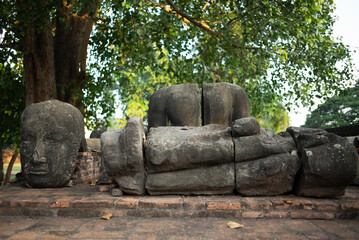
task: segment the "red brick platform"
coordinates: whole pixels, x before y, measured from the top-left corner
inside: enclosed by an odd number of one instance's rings
[[[56,189],[32,189],[16,186],[0,187],[0,216],[29,216],[70,217],[99,217],[109,210],[114,217],[154,217],[177,218],[187,217],[192,218],[223,218],[246,219],[267,219],[271,218],[298,219],[352,219],[359,220],[359,187],[350,186],[346,189],[346,193],[343,197],[332,199],[325,199],[305,198],[292,195],[265,197],[242,197],[235,195],[213,196],[137,196],[112,197],[109,192],[99,192],[99,186],[91,186],[84,183],[71,187]]]

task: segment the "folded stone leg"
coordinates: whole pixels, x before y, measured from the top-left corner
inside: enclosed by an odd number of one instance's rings
[[[230,128],[217,125],[209,125],[202,127],[164,127],[152,128],[147,136],[146,149],[147,179],[146,188],[150,195],[173,194],[182,194],[186,195],[197,194],[221,194],[232,193],[234,189],[234,153],[233,142],[230,133]]]

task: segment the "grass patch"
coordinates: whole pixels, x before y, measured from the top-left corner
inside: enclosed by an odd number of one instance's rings
[[[16,163],[13,165],[12,172],[20,172],[21,170],[21,165],[20,163]],[[8,164],[4,164],[3,169],[4,167],[4,176],[5,176],[8,166]],[[10,179],[10,180],[15,179],[15,174],[11,174]]]

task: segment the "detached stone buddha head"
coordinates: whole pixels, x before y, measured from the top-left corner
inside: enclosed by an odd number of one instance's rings
[[[24,110],[21,116],[20,130],[21,134],[21,164],[26,183],[33,187],[61,187],[66,185],[70,180],[75,166],[76,156],[82,139],[84,134],[84,124],[83,117],[80,111],[72,105],[56,100],[50,100],[43,102],[30,105]]]

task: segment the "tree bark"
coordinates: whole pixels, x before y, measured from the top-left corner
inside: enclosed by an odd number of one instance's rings
[[[2,149],[0,149],[0,186],[1,186],[4,179],[4,175],[3,170],[4,170],[3,167],[4,164],[3,159]]]
[[[11,174],[13,167],[14,164],[19,154],[17,151],[18,150],[14,150],[14,152],[10,161],[8,165],[8,166],[4,182],[4,185],[7,185],[10,181]]]
[[[50,21],[49,14],[46,14],[48,10],[48,1],[46,0],[38,1],[35,5],[33,1],[22,0],[18,1],[19,14],[21,21],[21,30],[23,34],[24,70],[26,85],[26,107],[30,104],[57,98],[56,89],[54,57],[54,50],[51,25]]]
[[[58,0],[56,6],[56,26],[51,26],[51,10],[55,6],[51,5],[48,0],[17,0],[18,12],[19,19],[21,23],[21,30],[24,34],[23,36],[24,66],[26,85],[26,107],[30,104],[52,99],[58,99],[62,101],[67,102],[79,108],[83,111],[82,106],[82,90],[86,83],[86,67],[87,47],[94,22],[97,9],[98,2],[89,3],[87,7],[79,14],[73,14],[72,4],[68,4],[66,0]]]
[[[62,1],[61,5],[58,7],[56,21],[55,51],[55,66],[57,90],[58,99],[69,103],[79,108],[83,111],[81,98],[83,93],[82,90],[86,82],[86,66],[87,48],[90,36],[95,19],[95,15],[97,8],[96,4],[90,4],[86,12],[80,15],[73,14],[70,5],[66,5],[66,1]],[[90,16],[89,12],[95,13]]]

